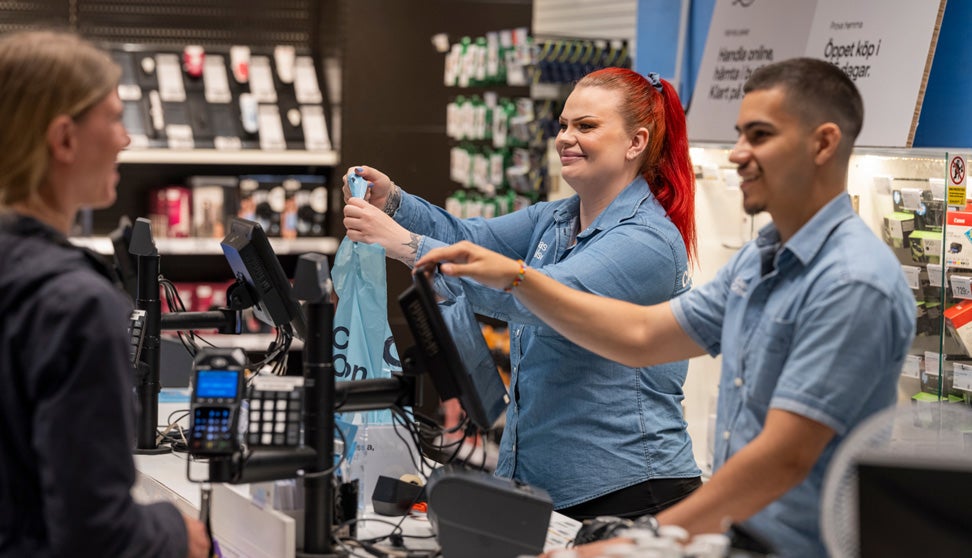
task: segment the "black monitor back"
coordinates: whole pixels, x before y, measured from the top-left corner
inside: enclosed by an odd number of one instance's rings
[[[862,458],[858,464],[858,496],[861,558],[872,558],[892,556],[969,556],[972,552],[972,458],[962,459],[935,456],[907,457],[899,456]]]
[[[254,312],[259,319],[272,326],[280,328],[303,340],[306,331],[305,319],[293,292],[292,286],[285,274],[261,226],[256,222],[238,218],[231,218],[228,233],[221,243],[224,254],[236,277],[245,283],[256,300]]]
[[[418,355],[441,399],[458,398],[467,416],[481,431],[489,430],[509,404],[509,397],[481,331],[477,327],[474,315],[464,297],[445,311],[457,313],[452,319],[456,322],[466,324],[469,331],[451,331],[436,300],[431,280],[423,273],[416,273],[413,277],[413,284],[399,296],[399,302],[416,344]],[[461,354],[454,338],[463,338]]]

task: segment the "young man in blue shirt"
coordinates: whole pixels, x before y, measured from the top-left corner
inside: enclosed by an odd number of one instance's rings
[[[495,288],[512,288],[518,299],[565,337],[599,354],[636,367],[709,354],[723,354],[718,410],[715,473],[709,482],[679,504],[657,515],[659,523],[682,525],[692,534],[724,531],[730,523],[742,523],[771,543],[782,556],[826,556],[820,532],[820,496],[825,472],[837,446],[858,423],[895,402],[897,377],[915,331],[914,300],[894,255],[855,213],[845,190],[851,147],[863,124],[863,102],[851,79],[829,63],[804,57],[764,66],[748,79],[736,126],[739,136],[729,159],[738,166],[745,210],[752,214],[766,210],[774,220],[724,266],[712,282],[660,305],[642,306],[577,292],[532,269],[466,242],[430,252],[415,265],[419,267],[441,262],[440,270],[447,275],[472,277]]]

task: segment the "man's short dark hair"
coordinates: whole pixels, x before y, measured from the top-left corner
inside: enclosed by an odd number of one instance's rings
[[[863,125],[863,100],[853,81],[835,65],[822,60],[810,58],[794,58],[763,66],[754,72],[744,85],[744,93],[781,87],[785,90],[787,107],[796,112],[805,123],[814,127],[826,122],[833,122],[839,126],[849,146],[853,144]]]

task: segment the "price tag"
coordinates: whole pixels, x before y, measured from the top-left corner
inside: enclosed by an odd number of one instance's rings
[[[888,176],[873,176],[873,184],[875,192],[882,194],[891,194],[891,183],[892,179]]]
[[[723,180],[727,188],[731,190],[739,190],[741,182],[741,178],[738,173],[735,169],[724,169],[722,173]]]
[[[925,351],[924,356],[922,373],[938,376],[939,374],[940,352]]]
[[[305,144],[305,148],[309,151],[327,151],[331,149],[331,145],[326,126],[326,122],[323,108],[319,105],[309,105],[307,106],[301,106],[302,126]]]
[[[274,60],[277,70],[277,75],[281,82],[285,84],[289,84],[293,82],[294,78],[295,62],[295,47],[288,45],[279,45],[274,48]]]
[[[901,191],[902,200],[901,204],[904,209],[915,211],[920,209],[922,201],[921,196],[923,190],[916,188],[902,188]]]
[[[276,103],[277,99],[269,57],[263,56],[251,56],[250,61],[250,91],[259,103]]]
[[[967,299],[972,299],[972,277],[957,275],[952,275],[950,279],[953,297]]]
[[[158,54],[156,57],[156,70],[161,100],[165,102],[184,102],[186,97],[182,75],[182,70],[178,56],[174,54]]]
[[[149,139],[146,135],[142,134],[129,134],[130,140],[129,146],[126,148],[131,149],[143,149],[148,148],[150,144]]]
[[[940,288],[943,286],[942,273],[942,266],[938,264],[927,264],[927,273],[930,286]]]
[[[139,101],[142,97],[142,89],[136,84],[119,84],[117,88],[119,97],[123,101]]]
[[[919,378],[922,365],[922,361],[923,357],[919,355],[912,355],[906,355],[903,365],[901,374],[901,376],[918,379]]]
[[[901,267],[909,287],[914,290],[918,290],[920,287],[920,276],[921,268],[917,266],[902,265]]]
[[[216,136],[214,139],[214,149],[222,151],[237,151],[242,149],[242,142],[239,137],[231,136]]]
[[[295,77],[294,81],[295,93],[298,103],[303,104],[318,104],[322,102],[322,95],[320,90],[314,65],[312,58],[307,56],[296,57],[295,68]]]
[[[961,363],[955,363],[953,373],[953,388],[959,389],[967,391],[972,391],[972,366]]]
[[[946,194],[945,179],[938,177],[928,178],[929,188],[932,194],[932,198],[936,200],[944,200]]]
[[[232,102],[232,95],[229,88],[227,70],[225,64],[225,60],[222,56],[209,54],[204,59],[203,75],[205,98],[207,102],[223,104]]]
[[[165,127],[167,139],[167,144],[170,149],[179,149],[190,150],[194,148],[194,140],[191,126],[187,125],[178,125],[172,124]]]
[[[258,109],[259,135],[259,142],[261,150],[285,150],[286,146],[279,111],[276,105],[260,105]],[[251,84],[253,77],[251,72]]]

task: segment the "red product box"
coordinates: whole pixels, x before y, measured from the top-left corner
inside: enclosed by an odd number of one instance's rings
[[[189,188],[182,186],[165,186],[154,191],[150,204],[150,219],[152,223],[154,237],[184,238],[189,237],[191,232],[191,192]]]
[[[947,266],[962,267],[972,267],[972,229],[972,212],[967,211],[948,211],[946,215],[945,239],[945,262]]]
[[[945,310],[944,315],[946,321],[946,325],[952,333],[955,338],[962,344],[963,348],[968,355],[972,356],[972,323],[972,301],[963,301]]]

